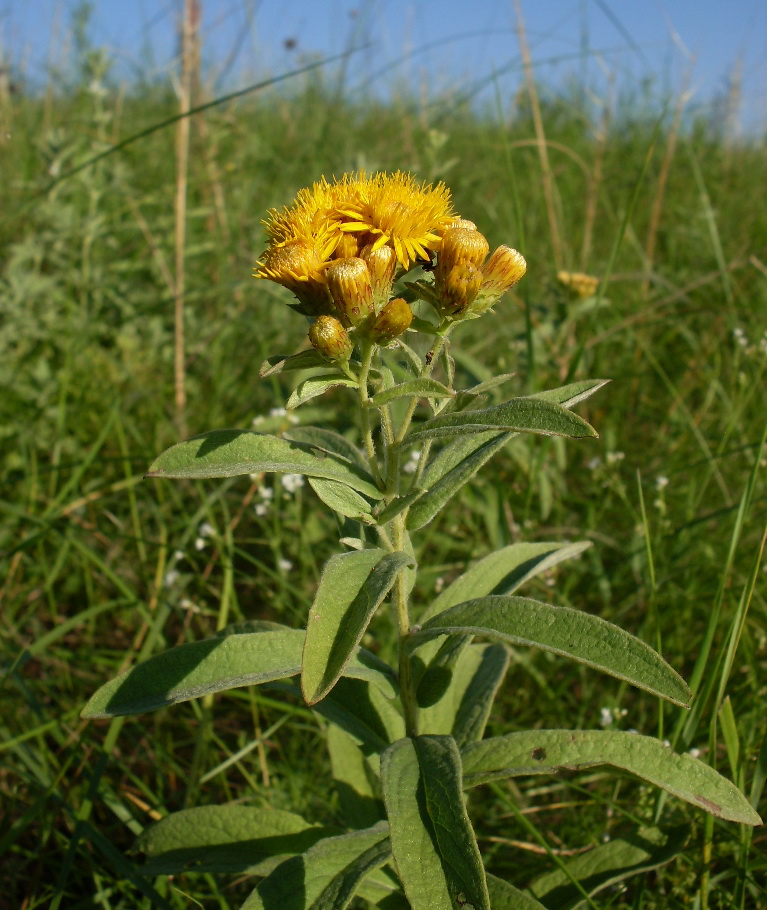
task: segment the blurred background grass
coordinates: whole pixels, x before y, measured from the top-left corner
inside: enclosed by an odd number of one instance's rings
[[[202,876],[144,882],[122,856],[149,822],[183,806],[242,798],[300,812],[314,821],[339,821],[338,805],[321,759],[322,730],[307,710],[246,689],[217,698],[212,714],[197,702],[111,724],[83,723],[78,715],[89,693],[140,655],[212,634],[220,618],[271,618],[302,626],[323,560],[337,549],[335,527],[307,487],[289,490],[269,477],[194,484],[142,481],[151,458],[186,434],[224,426],[280,428],[288,379],[258,380],[263,358],[302,346],[306,326],[286,308],[283,290],[248,277],[262,245],[261,217],[312,180],[360,168],[402,170],[450,184],[456,209],[497,242],[517,246],[530,266],[517,296],[456,334],[462,382],[515,370],[517,392],[549,388],[571,378],[607,376],[613,383],[580,410],[601,432],[598,442],[517,441],[416,540],[424,565],[417,601],[423,605],[470,560],[515,540],[590,539],[595,545],[577,562],[561,566],[528,594],[597,613],[652,642],[682,675],[696,677],[704,695],[683,731],[678,710],[546,654],[518,652],[493,717],[493,730],[601,726],[674,736],[758,798],[765,775],[765,604],[762,556],[767,508],[764,393],[767,362],[767,159],[763,135],[731,136],[726,115],[682,117],[683,99],[629,94],[596,106],[583,85],[571,84],[480,107],[459,92],[422,99],[402,91],[385,100],[344,93],[343,63],[319,67],[152,131],[187,106],[209,100],[191,63],[178,93],[161,84],[115,85],[100,49],[82,46],[77,80],[65,90],[26,91],[6,81],[0,97],[0,192],[1,628],[0,907],[235,907],[253,884]],[[669,867],[594,902],[597,907],[764,907],[764,834],[747,835],[669,801],[663,822],[689,817],[694,831],[684,855]],[[652,817],[656,798],[650,788],[597,773],[567,781],[526,780],[507,789],[549,847],[565,856]],[[489,867],[521,886],[552,861],[491,790],[479,790],[471,805]],[[561,269],[585,271],[603,280],[596,297],[575,300],[555,279]],[[185,311],[184,405],[180,407],[174,369],[176,304]],[[339,392],[297,412],[301,422],[335,421],[344,401]],[[726,692],[734,721],[722,735],[716,713]],[[739,644],[730,673],[720,659],[730,641]],[[112,154],[103,154],[145,130],[150,132]]]

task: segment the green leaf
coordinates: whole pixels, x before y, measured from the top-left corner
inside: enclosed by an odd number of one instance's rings
[[[509,650],[502,644],[473,644],[462,649],[453,666],[438,665],[444,672],[442,691],[432,705],[419,711],[419,730],[424,734],[450,731],[459,747],[482,738],[494,699],[505,675],[509,662]],[[436,690],[439,681],[434,658],[424,679],[429,679]],[[422,693],[419,685],[419,704]]]
[[[381,779],[390,828],[391,845],[400,879],[413,910],[453,910],[454,902],[460,895],[477,910],[489,910],[490,906],[482,863],[461,792],[461,769],[460,754],[453,738],[445,736],[420,736],[413,739],[403,739],[392,744],[381,756]]]
[[[421,496],[422,496],[424,491],[420,488],[402,496],[396,497],[376,515],[376,522],[380,525],[385,525],[404,509],[407,508]]]
[[[320,839],[336,833],[333,829],[308,823],[298,815],[280,810],[239,805],[197,807],[173,813],[144,830],[137,840],[134,849],[146,855],[140,871],[146,875],[173,875],[189,872],[266,874],[287,856],[304,852]]]
[[[368,523],[373,523],[373,519],[370,502],[354,490],[345,484],[335,481],[322,478],[309,478],[309,484],[323,503],[335,512],[343,516]]]
[[[549,542],[512,544],[494,552],[479,560],[440,593],[420,618],[420,623],[464,601],[492,594],[513,594],[526,582],[562,561],[579,555],[592,545],[589,541],[570,543]]]
[[[372,397],[372,404],[376,406],[382,406],[396,399],[409,397],[439,399],[453,397],[454,393],[447,387],[436,380],[429,378],[419,378],[400,383],[391,388],[379,392]]]
[[[566,862],[564,869],[559,869],[538,878],[531,887],[532,892],[543,901],[549,910],[570,910],[587,905],[582,893],[572,880],[577,881],[583,891],[590,897],[631,877],[650,871],[668,863],[681,852],[689,835],[689,826],[683,825],[664,831],[657,828],[641,828],[635,833],[626,835],[599,846]],[[493,910],[503,910],[497,907],[493,902]],[[536,908],[543,905],[535,903]]]
[[[377,488],[371,475],[346,461],[327,454],[322,457],[316,456],[309,446],[271,435],[239,430],[220,430],[206,433],[171,447],[158,457],[149,470],[146,476],[179,479],[195,479],[225,477],[269,471],[300,474],[339,481],[374,499],[380,499],[384,496]]]
[[[296,675],[300,672],[305,632],[284,628],[250,633],[232,634],[178,646],[141,663],[99,688],[83,709],[82,716],[86,718],[100,718],[139,713],[213,693],[249,685],[260,684]],[[391,669],[368,651],[359,649],[347,669],[346,674],[371,681],[384,689],[390,698],[397,692]]]
[[[616,626],[594,615],[569,608],[555,606],[516,596],[491,595],[462,603],[431,619],[408,638],[413,647],[435,636],[445,634],[484,635],[514,644],[535,646],[576,660],[681,705],[688,704],[691,694],[684,680],[648,645]]]
[[[407,446],[422,439],[451,437],[468,433],[475,433],[496,430],[524,432],[548,435],[558,435],[576,438],[585,437],[598,437],[596,431],[584,420],[561,406],[539,398],[527,397],[512,399],[502,404],[487,408],[436,416],[414,428],[404,440],[403,445]]]
[[[345,437],[333,431],[319,427],[309,426],[293,426],[284,432],[284,438],[300,443],[316,452],[323,452],[345,461],[367,472],[368,464],[364,453]]]
[[[548,910],[545,906],[526,892],[520,890],[510,884],[495,876],[487,873],[486,877],[492,910]]]
[[[373,774],[366,758],[358,744],[345,732],[333,724],[328,724],[326,732],[326,739],[334,783],[345,819],[349,827],[354,828],[368,827],[376,823],[384,817],[383,805],[377,796]]]
[[[607,764],[623,769],[720,818],[752,825],[759,825],[762,821],[737,787],[708,766],[688,754],[678,755],[654,738],[626,732],[592,731],[526,731],[492,738],[467,746],[463,751],[464,783],[468,787],[492,780],[532,774],[553,773],[564,767],[573,770]]]
[[[532,398],[557,404],[569,408],[588,398],[600,389],[610,382],[610,380],[596,379],[589,379],[568,384],[552,390],[547,390],[533,394]]]
[[[426,492],[418,498],[411,507],[407,517],[408,530],[417,530],[428,524],[458,490],[470,480],[515,434],[490,432],[492,433],[478,433],[458,439],[441,450],[426,467],[419,484]]]
[[[265,360],[259,369],[259,377],[264,378],[282,372],[294,371],[315,368],[322,368],[327,369],[328,363],[315,349],[309,349],[293,355],[276,355]]]
[[[389,592],[400,570],[412,561],[405,553],[386,553],[378,548],[341,554],[331,557],[323,570],[314,602],[309,612],[306,639],[304,647],[301,686],[307,703],[311,705],[322,699],[339,679],[355,648],[359,643],[375,611]]]
[[[300,383],[290,396],[286,404],[288,410],[294,409],[308,401],[323,394],[333,388],[339,387],[358,388],[358,382],[339,373],[332,373],[309,378]]]
[[[391,854],[388,842],[388,827],[384,821],[371,828],[321,840],[300,856],[294,856],[280,864],[267,878],[263,879],[242,906],[241,910],[343,910],[351,900],[358,884],[371,870],[384,864]]]

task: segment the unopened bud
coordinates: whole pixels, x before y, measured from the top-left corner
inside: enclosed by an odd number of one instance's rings
[[[445,279],[455,265],[465,262],[477,267],[482,265],[489,251],[489,245],[485,237],[480,232],[463,227],[452,227],[443,234],[442,239],[438,253],[436,275],[437,283]]]
[[[401,298],[395,298],[385,305],[374,321],[370,331],[370,337],[377,344],[384,346],[403,334],[409,327],[413,318],[412,310],[406,301]]]
[[[513,287],[524,275],[526,271],[526,263],[524,258],[518,251],[506,246],[499,246],[493,253],[482,270],[483,278],[482,292],[495,292],[499,296]]]
[[[456,218],[445,225],[442,231],[442,236],[448,230],[455,228],[467,229],[473,231],[477,230],[476,224],[468,219]]]
[[[340,259],[356,257],[358,254],[358,244],[356,236],[349,233],[343,233],[333,254],[333,259]]]
[[[367,265],[370,275],[376,312],[380,312],[390,297],[391,289],[397,263],[396,253],[390,246],[385,245],[375,249],[373,244],[367,244],[361,251],[359,255]]]
[[[370,273],[364,260],[355,257],[332,261],[327,270],[327,282],[341,322],[347,325],[358,326],[365,322],[375,311]]]
[[[346,362],[350,359],[353,349],[353,345],[348,333],[341,323],[333,316],[324,315],[319,317],[309,330],[309,339],[313,347],[325,358],[334,362]]]
[[[443,284],[439,299],[440,311],[442,315],[455,317],[459,316],[467,310],[477,296],[482,285],[482,274],[479,268],[468,262],[460,262],[452,268]]]

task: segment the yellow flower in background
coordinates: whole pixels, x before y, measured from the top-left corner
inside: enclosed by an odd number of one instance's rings
[[[357,183],[358,198],[340,206],[339,213],[347,219],[340,226],[341,231],[370,235],[374,250],[387,245],[393,248],[401,266],[407,270],[417,259],[430,259],[430,251],[439,249],[441,231],[456,218],[451,208],[449,189],[443,184],[420,184],[410,175],[398,172],[393,175],[379,173],[368,179],[360,178]]]
[[[580,298],[586,298],[594,295],[598,287],[600,278],[581,272],[558,271],[557,276],[557,281],[574,296]]]

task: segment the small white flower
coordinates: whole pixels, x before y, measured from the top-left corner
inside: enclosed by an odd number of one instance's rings
[[[194,541],[194,546],[197,551],[201,551],[205,548],[206,544],[205,538],[199,537]]]
[[[748,347],[749,341],[747,336],[744,330],[740,327],[736,327],[733,331],[733,337],[737,344],[738,344],[744,349]]]
[[[691,757],[695,758],[699,758],[701,753],[701,749],[693,747],[695,748],[693,748],[689,749],[688,753]]]
[[[661,475],[656,477],[655,481],[656,489],[660,491],[667,487],[669,483],[669,479],[666,475]]]
[[[252,426],[256,426],[260,424],[264,421],[264,419],[263,415],[259,415],[255,417],[254,417],[252,421]]]
[[[290,494],[294,494],[298,489],[304,486],[304,477],[300,474],[283,474],[281,478],[282,487]]]
[[[168,588],[173,588],[176,584],[180,577],[180,573],[175,569],[170,569],[165,573],[164,578],[164,586]]]
[[[592,471],[596,470],[601,466],[602,462],[600,457],[596,456],[590,459],[587,463],[587,468]]]
[[[607,463],[609,465],[617,464],[625,458],[625,453],[621,451],[617,451],[608,453],[606,457]]]
[[[270,417],[285,417],[287,414],[287,410],[283,407],[278,407],[270,409],[269,414]]]
[[[600,709],[600,726],[605,727],[610,726],[613,722],[613,713],[611,708],[605,706]]]
[[[435,593],[439,594],[443,590],[445,585],[445,581],[444,577],[440,576],[435,579],[434,589]]]
[[[413,474],[417,470],[421,455],[420,451],[415,450],[411,451],[409,460],[403,465],[403,471],[408,474]]]
[[[173,554],[173,561],[177,561],[181,560],[185,558],[185,554],[184,551],[179,550],[175,550]]]
[[[214,536],[216,532],[214,527],[207,521],[202,523],[198,529],[198,535],[201,537],[206,538]]]
[[[282,571],[286,573],[292,570],[294,564],[289,560],[285,558],[278,559],[278,568]]]
[[[258,492],[259,497],[263,500],[268,502],[274,499],[274,491],[272,487],[262,486]]]
[[[254,509],[255,515],[259,517],[265,517],[269,513],[270,509],[270,505],[267,501],[255,504]]]

